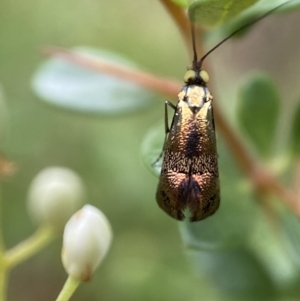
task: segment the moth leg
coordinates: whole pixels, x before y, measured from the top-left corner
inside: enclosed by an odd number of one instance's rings
[[[168,123],[168,107],[169,105],[172,109],[176,110],[176,106],[171,102],[169,101],[165,101],[165,134],[167,135],[169,132],[170,131]]]
[[[170,131],[168,117],[168,107],[169,105],[172,109],[176,110],[176,106],[171,102],[169,101],[165,101],[165,133],[165,137],[163,147],[161,152],[157,159],[152,163],[152,166],[156,165],[158,161],[162,158],[164,152],[167,139],[168,135],[168,134]]]

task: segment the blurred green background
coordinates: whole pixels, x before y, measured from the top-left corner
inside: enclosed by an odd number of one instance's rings
[[[88,202],[100,208],[111,221],[115,236],[111,252],[90,283],[82,285],[72,300],[191,300],[223,300],[217,294],[208,279],[196,277],[189,266],[179,234],[177,222],[165,215],[157,206],[154,198],[157,181],[141,164],[140,148],[144,135],[152,125],[163,119],[163,104],[160,98],[152,107],[140,112],[117,117],[101,117],[72,113],[49,106],[37,99],[31,88],[32,76],[43,59],[40,51],[46,44],[66,47],[81,46],[91,46],[115,51],[138,63],[144,69],[159,75],[181,79],[189,61],[181,38],[175,26],[159,1],[133,0],[114,1],[98,0],[75,1],[41,0],[13,1],[3,0],[0,5],[0,80],[5,92],[9,114],[9,134],[4,145],[4,151],[18,165],[18,172],[3,183],[3,230],[7,246],[11,247],[32,233],[35,229],[26,213],[26,196],[29,183],[38,171],[47,166],[58,165],[74,169],[84,180],[88,193]],[[277,83],[286,104],[286,115],[300,93],[299,77],[300,57],[298,37],[299,12],[280,16],[272,16],[260,24],[242,40],[229,42],[216,51],[207,61],[213,68],[214,97],[232,122],[237,88],[251,69],[262,69],[272,74]],[[59,238],[56,243],[14,270],[9,285],[8,300],[54,300],[66,277],[60,261],[61,242]]]

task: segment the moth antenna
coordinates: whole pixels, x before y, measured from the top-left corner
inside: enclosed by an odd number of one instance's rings
[[[198,62],[198,66],[202,66],[203,61],[205,60],[207,56],[211,54],[211,53],[225,42],[238,33],[244,29],[250,26],[255,24],[271,14],[276,10],[290,2],[294,0],[292,0],[283,3],[270,10],[262,15],[256,19],[249,22],[245,24],[236,30],[234,31],[228,36],[221,41],[211,49],[203,56],[201,58]]]
[[[193,69],[195,69],[197,65],[198,59],[196,47],[195,29],[195,24],[193,23],[191,23],[191,32],[192,38],[193,54]]]

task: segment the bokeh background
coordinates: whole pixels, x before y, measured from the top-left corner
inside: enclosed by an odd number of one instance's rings
[[[35,228],[26,212],[26,196],[30,180],[44,167],[58,165],[72,168],[84,179],[88,193],[88,202],[100,208],[107,216],[111,222],[115,236],[111,252],[90,283],[82,285],[72,300],[162,300],[222,300],[208,279],[196,277],[193,273],[185,254],[178,230],[178,223],[167,216],[157,207],[154,196],[158,180],[143,167],[140,156],[140,147],[147,130],[154,124],[163,120],[163,104],[160,97],[151,107],[139,112],[115,117],[92,116],[61,110],[41,102],[34,94],[31,87],[32,76],[43,59],[41,49],[47,45],[68,47],[85,46],[107,49],[124,55],[139,64],[143,69],[156,74],[181,80],[183,74],[189,64],[188,56],[176,27],[159,1],[133,0],[114,1],[102,0],[79,0],[75,1],[41,0],[14,1],[2,0],[0,6],[0,81],[3,86],[9,112],[8,134],[3,147],[7,156],[16,162],[18,169],[15,175],[5,180],[3,184],[2,228],[7,246],[11,247],[32,233]],[[296,12],[279,16],[272,16],[260,23],[244,39],[230,41],[217,50],[206,62],[211,65],[215,99],[231,121],[234,112],[237,87],[252,69],[260,69],[270,73],[275,80],[283,97],[287,112],[300,94],[299,76],[300,68],[300,58],[298,33],[300,13]],[[56,242],[12,272],[8,292],[9,300],[54,300],[67,277],[60,261],[61,240],[59,237]]]

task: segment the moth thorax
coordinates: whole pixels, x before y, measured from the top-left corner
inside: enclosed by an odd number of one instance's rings
[[[189,107],[193,107],[197,108],[202,107],[206,100],[206,90],[207,88],[203,86],[194,85],[190,85],[192,86],[189,86],[186,92],[186,97]]]

